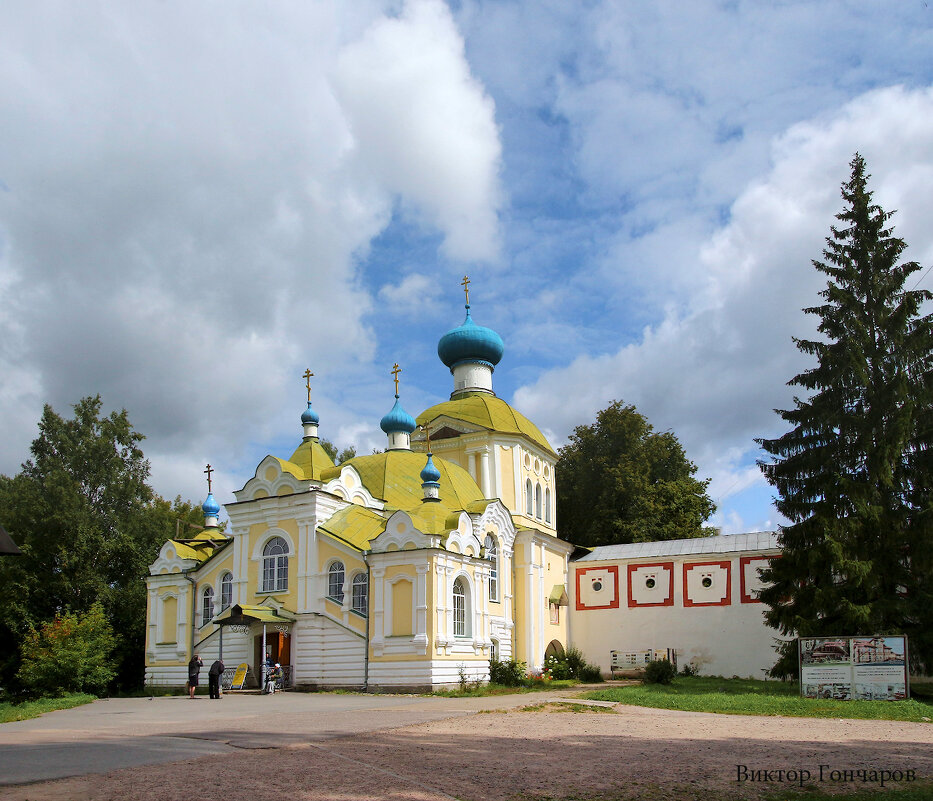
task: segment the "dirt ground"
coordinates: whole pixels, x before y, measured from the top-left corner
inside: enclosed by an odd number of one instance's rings
[[[232,755],[120,770],[106,774],[0,789],[2,801],[168,801],[211,797],[228,801],[357,801],[361,799],[504,801],[540,799],[650,799],[657,801],[754,797],[797,785],[778,778],[777,770],[810,770],[810,784],[828,790],[880,787],[878,782],[843,784],[832,780],[832,771],[859,770],[913,771],[918,783],[886,782],[888,788],[933,782],[933,725],[878,721],[749,717],[666,711],[624,706],[602,711],[572,711],[580,707],[554,705],[513,711],[482,713],[362,735],[278,748],[241,750]],[[772,770],[770,782],[737,782],[739,764],[751,771]]]

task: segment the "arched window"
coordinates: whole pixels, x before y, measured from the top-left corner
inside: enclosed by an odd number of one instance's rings
[[[344,588],[345,572],[343,563],[340,561],[334,561],[330,566],[328,570],[328,598],[342,605],[344,598]]]
[[[551,521],[551,493],[550,488],[545,488],[545,522],[550,523]]]
[[[469,595],[467,586],[465,580],[461,577],[455,580],[453,586],[453,622],[454,636],[463,637],[470,636],[469,601]]]
[[[535,516],[538,520],[542,518],[542,499],[541,486],[539,482],[535,488]]]
[[[288,544],[282,537],[273,537],[266,544],[263,550],[263,569],[262,592],[279,592],[287,590],[288,582]]]
[[[501,652],[500,649],[500,644],[498,640],[493,638],[490,645],[490,661],[499,661]]]
[[[485,539],[484,545],[486,558],[490,561],[489,586],[489,597],[490,601],[498,601],[499,597],[498,590],[498,571],[499,567],[498,552],[495,538],[489,533]]]
[[[204,588],[202,596],[202,617],[201,626],[206,625],[213,617],[213,607],[214,591],[212,587],[209,586]]]
[[[358,573],[353,577],[352,584],[352,610],[364,616],[368,614],[368,581],[366,573]]]
[[[227,572],[222,576],[221,583],[221,612],[232,605],[233,581],[233,577],[231,573]]]
[[[533,513],[533,491],[531,479],[526,479],[526,514],[530,517]]]

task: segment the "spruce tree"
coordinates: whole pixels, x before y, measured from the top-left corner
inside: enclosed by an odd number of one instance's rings
[[[816,365],[794,377],[788,385],[803,388],[803,398],[794,397],[793,409],[777,412],[792,428],[780,438],[757,441],[774,458],[759,465],[778,493],[777,508],[790,522],[779,533],[783,554],[764,575],[772,584],[761,593],[767,622],[786,636],[907,634],[914,668],[933,668],[933,627],[931,587],[931,424],[933,323],[922,305],[933,297],[928,291],[904,288],[909,278],[921,268],[916,262],[898,263],[906,246],[889,225],[891,214],[872,202],[864,158],[856,153],[851,163],[851,178],[841,187],[845,208],[837,215],[821,261],[813,260],[814,267],[829,277],[820,305],[803,310],[818,317],[820,340],[794,340],[800,351],[815,358]],[[772,673],[786,676],[796,671],[796,646],[787,647]]]

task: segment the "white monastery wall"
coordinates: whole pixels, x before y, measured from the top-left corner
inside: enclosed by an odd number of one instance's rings
[[[763,614],[766,608],[756,597],[762,585],[758,570],[779,554],[772,534],[715,537],[694,541],[679,541],[598,548],[582,560],[571,563],[571,642],[607,675],[610,671],[610,651],[631,652],[675,648],[679,668],[691,662],[702,674],[762,678],[776,659],[774,645],[778,632],[765,624]],[[774,545],[766,548],[747,549],[748,545]],[[677,553],[678,546],[694,552]]]

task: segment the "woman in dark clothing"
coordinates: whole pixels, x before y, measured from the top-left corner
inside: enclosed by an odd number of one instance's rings
[[[188,675],[189,697],[193,700],[197,688],[200,670],[203,663],[198,654],[194,654],[188,665]]]

